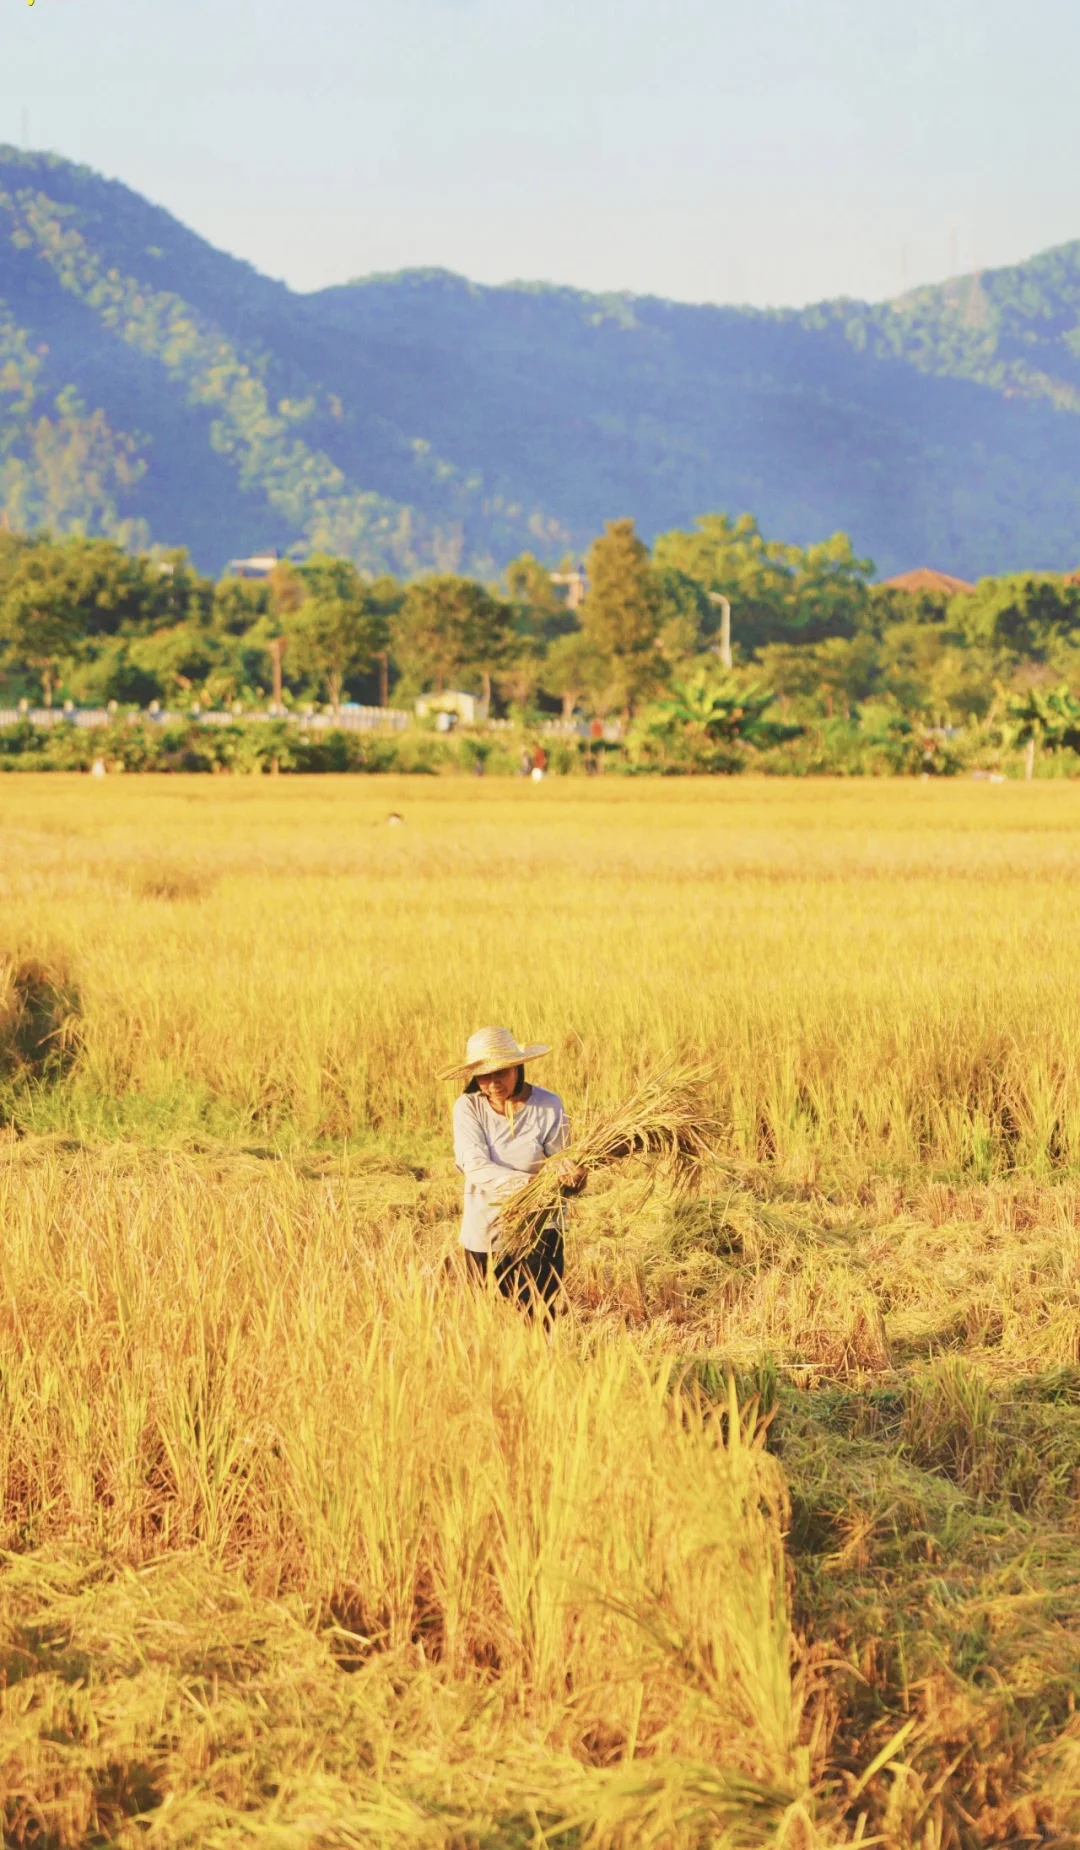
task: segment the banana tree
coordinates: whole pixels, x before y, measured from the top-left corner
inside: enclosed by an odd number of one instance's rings
[[[777,722],[766,716],[777,696],[757,683],[746,683],[738,675],[718,675],[703,669],[686,681],[673,684],[669,697],[657,703],[643,719],[641,745],[647,757],[657,750],[665,762],[711,771],[737,768],[739,746],[745,744],[764,747],[797,735],[802,729]]]
[[[1002,732],[1006,744],[1025,745],[1025,775],[1029,780],[1033,777],[1035,756],[1040,745],[1052,751],[1067,749],[1080,751],[1080,704],[1064,682],[1052,689],[1028,688],[1023,695],[1012,698],[1006,706]]]
[[[758,683],[745,684],[732,674],[717,678],[703,669],[687,682],[673,684],[671,696],[656,706],[656,715],[713,744],[743,742],[761,745],[771,744],[795,734],[800,730],[766,718],[766,714],[776,701],[776,694]]]

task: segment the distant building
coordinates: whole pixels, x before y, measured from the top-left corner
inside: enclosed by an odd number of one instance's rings
[[[415,709],[418,718],[425,718],[431,715],[444,717],[452,723],[457,720],[466,725],[474,725],[487,719],[486,704],[482,698],[466,692],[448,690],[440,694],[429,694],[416,700]]]
[[[893,589],[916,595],[926,593],[942,596],[951,596],[958,593],[973,593],[976,588],[974,584],[931,568],[921,567],[882,581],[882,588]]]
[[[555,586],[566,589],[566,605],[569,610],[576,612],[581,606],[588,592],[588,580],[583,565],[569,572],[550,574],[551,581]]]
[[[229,562],[228,570],[231,575],[250,580],[265,580],[279,562],[279,553],[276,550],[242,559],[234,559]]]

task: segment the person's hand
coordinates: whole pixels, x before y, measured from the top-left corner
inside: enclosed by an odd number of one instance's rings
[[[587,1170],[569,1159],[565,1159],[559,1163],[556,1172],[557,1178],[563,1192],[573,1194],[580,1192],[584,1188],[587,1178]]]

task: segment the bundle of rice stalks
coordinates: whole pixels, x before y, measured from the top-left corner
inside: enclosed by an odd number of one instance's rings
[[[707,1101],[711,1070],[704,1066],[681,1066],[670,1063],[647,1073],[631,1097],[607,1116],[594,1118],[570,1150],[551,1160],[508,1201],[501,1214],[501,1250],[516,1259],[528,1255],[556,1212],[563,1195],[557,1172],[567,1160],[590,1174],[633,1159],[647,1164],[650,1187],[661,1181],[678,1193],[697,1187],[705,1170],[716,1162],[714,1150],[721,1128]]]
[[[48,1081],[61,1078],[73,1064],[80,1050],[79,997],[64,968],[33,958],[18,959],[0,953],[0,1080],[29,1080]]]

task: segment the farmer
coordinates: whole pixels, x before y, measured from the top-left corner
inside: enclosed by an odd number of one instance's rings
[[[464,1061],[444,1069],[438,1077],[467,1081],[453,1109],[455,1163],[466,1179],[461,1239],[470,1266],[482,1277],[492,1270],[501,1294],[525,1304],[531,1315],[539,1303],[549,1315],[561,1291],[564,1268],[563,1213],[558,1208],[531,1251],[521,1260],[497,1256],[500,1211],[506,1200],[543,1166],[545,1159],[567,1149],[570,1141],[569,1124],[560,1097],[527,1082],[524,1067],[551,1051],[543,1045],[520,1046],[508,1029],[488,1026],[469,1036]],[[566,1159],[556,1173],[565,1194],[579,1193],[586,1180],[585,1171]]]

